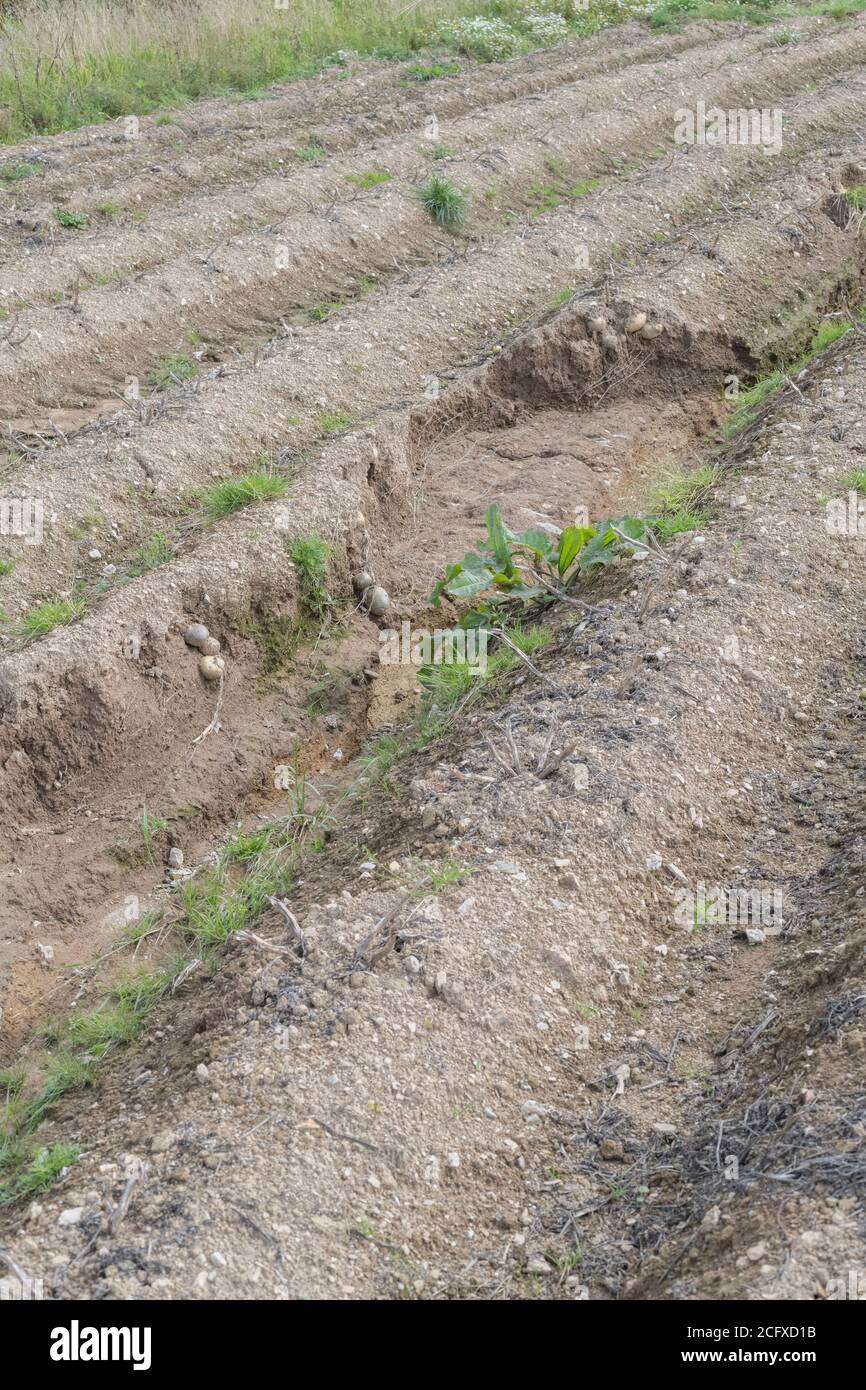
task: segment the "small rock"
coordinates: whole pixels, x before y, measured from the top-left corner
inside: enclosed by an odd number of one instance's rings
[[[742,935],[748,944],[753,946],[763,944],[766,940],[766,934],[761,928],[748,927],[743,930]]]
[[[552,1268],[548,1262],[540,1255],[535,1255],[530,1258],[527,1263],[526,1268],[528,1274],[547,1275],[552,1273]]]
[[[209,638],[209,631],[207,627],[200,623],[196,623],[189,626],[183,634],[185,642],[189,645],[198,648]]]
[[[196,1068],[195,1074],[199,1081],[203,1083],[207,1082],[209,1078],[209,1070],[206,1064],[202,1063],[199,1063]]]
[[[83,1215],[83,1207],[76,1207],[63,1210],[58,1218],[57,1224],[64,1227],[73,1226],[79,1224]]]

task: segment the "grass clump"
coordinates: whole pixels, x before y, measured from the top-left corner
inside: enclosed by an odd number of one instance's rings
[[[297,572],[302,606],[307,616],[320,623],[326,621],[331,609],[332,601],[326,587],[330,556],[330,548],[327,542],[319,536],[310,536],[297,539],[292,547],[291,558]]]
[[[391,181],[393,175],[381,170],[372,170],[357,174],[346,175],[346,180],[361,189],[368,190]]]
[[[82,230],[86,228],[88,224],[88,218],[84,213],[63,209],[59,209],[55,211],[55,218],[60,225],[66,228],[76,230]]]
[[[736,408],[725,423],[722,436],[726,440],[755,423],[762,408],[789,383],[791,379],[806,368],[820,352],[852,330],[854,319],[847,317],[832,319],[820,325],[814,333],[805,351],[797,358],[764,374],[747,391],[738,393]],[[855,314],[856,321],[861,322],[866,318],[866,307],[860,307]]]
[[[845,197],[852,207],[861,212],[866,212],[866,184],[848,189],[845,193]]]
[[[86,610],[87,602],[83,597],[64,597],[44,600],[32,606],[16,622],[14,635],[28,639],[45,636],[58,627],[67,625],[80,619]]]
[[[137,549],[134,553],[132,565],[128,568],[127,573],[131,578],[136,578],[167,563],[173,558],[174,552],[172,543],[167,535],[163,532],[155,532],[145,544]]]
[[[0,180],[7,182],[17,182],[33,176],[40,172],[39,166],[23,161],[11,163],[0,166]]]
[[[281,497],[285,494],[289,482],[283,475],[263,470],[215,481],[196,495],[207,523],[212,523],[235,513],[248,506]]]
[[[197,364],[185,353],[177,353],[162,360],[158,366],[147,374],[146,381],[156,391],[164,390],[173,385],[177,385],[194,377],[197,372]]]
[[[15,560],[7,558],[0,558],[0,577],[11,574],[15,568]]]
[[[345,431],[352,424],[351,417],[345,412],[338,410],[323,413],[318,416],[318,423],[321,430],[326,434],[336,434]]]
[[[453,184],[437,175],[433,175],[418,191],[419,201],[439,226],[451,228],[461,227],[465,222],[468,212],[468,195],[457,188]]]
[[[656,486],[651,493],[649,504],[651,513],[666,516],[675,516],[682,513],[699,511],[710,489],[716,481],[716,470],[712,465],[706,464],[695,469],[675,474]]]
[[[320,163],[326,156],[326,151],[322,145],[317,141],[311,141],[306,145],[299,148],[296,152],[297,156],[302,162],[309,163]]]
[[[412,64],[406,70],[406,79],[411,82],[425,82],[459,74],[461,70],[459,64],[455,63],[438,63],[429,65],[419,64]]]
[[[18,1199],[31,1199],[53,1185],[77,1159],[79,1151],[75,1146],[59,1143],[49,1147],[27,1146],[20,1144],[5,1146],[0,1139],[0,1207]]]
[[[664,543],[678,535],[699,530],[705,525],[708,519],[706,504],[710,491],[717,479],[716,469],[708,464],[694,469],[675,474],[654,488],[649,498],[650,524],[658,540]]]

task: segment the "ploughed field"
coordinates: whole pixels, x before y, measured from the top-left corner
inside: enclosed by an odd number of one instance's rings
[[[93,978],[86,963],[115,950],[126,927],[173,902],[165,864],[207,865],[234,826],[264,826],[287,813],[287,789],[306,777],[319,806],[373,732],[394,730],[417,700],[417,674],[378,666],[381,630],[436,623],[429,596],[437,577],[479,537],[491,501],[516,531],[634,512],[649,483],[694,459],[725,421],[725,383],[748,383],[809,350],[818,328],[855,312],[862,285],[866,21],[802,19],[793,43],[769,27],[693,24],[674,35],[629,25],[507,63],[473,66],[428,83],[407,83],[401,64],[370,63],[296,83],[255,102],[203,103],[171,121],[118,122],[5,150],[4,164],[31,169],[0,192],[0,490],[6,534],[0,535],[0,1047],[10,1061],[47,1013],[76,1008]],[[767,461],[767,515],[784,508],[786,462],[798,476],[795,539],[747,512],[756,571],[726,573],[720,539],[701,579],[692,552],[641,563],[638,578],[592,596],[583,647],[563,637],[545,666],[553,728],[575,716],[556,700],[598,660],[605,692],[587,695],[580,766],[603,787],[589,813],[568,808],[576,782],[535,820],[536,788],[523,789],[511,839],[498,840],[493,816],[437,785],[435,756],[404,789],[406,815],[369,799],[334,831],[339,852],[308,872],[322,963],[291,1033],[343,988],[345,1024],[304,1040],[297,1076],[290,1184],[313,1226],[278,1223],[280,1179],[265,1146],[220,1185],[220,1162],[193,1198],[243,1266],[230,1295],[257,1297],[263,1228],[284,1237],[279,1276],[290,1293],[522,1296],[554,1272],[556,1293],[648,1296],[717,1297],[712,1250],[691,1281],[658,1253],[717,1209],[699,1145],[677,1150],[676,1181],[693,1186],[653,1227],[636,1200],[623,1233],[600,1198],[598,1159],[666,1171],[635,1144],[683,1046],[698,1076],[719,1041],[690,999],[634,1072],[647,1096],[586,1121],[592,1163],[566,1155],[556,1125],[574,1127],[560,1043],[543,1052],[552,1024],[531,996],[529,1035],[504,1062],[493,1044],[509,1030],[526,930],[565,993],[585,983],[590,1019],[626,988],[610,1048],[650,1027],[634,990],[643,926],[664,897],[646,868],[669,833],[663,858],[706,880],[746,860],[754,832],[732,807],[714,832],[719,865],[693,850],[700,807],[670,805],[672,775],[696,802],[718,768],[717,802],[776,756],[778,709],[798,704],[781,675],[777,705],[754,696],[754,654],[737,690],[717,670],[742,589],[781,660],[794,662],[793,634],[760,604],[763,585],[782,603],[814,531],[827,544],[815,496],[838,461],[778,453],[773,423],[740,459],[724,505],[740,511],[759,457]],[[429,959],[429,993],[452,1010],[425,1045],[449,1045],[444,1099],[427,1080],[387,1080],[405,1104],[391,1142],[357,1140],[390,1156],[366,1194],[417,1184],[395,1226],[321,1214],[318,1206],[347,1179],[346,1152],[321,1153],[381,1112],[379,1092],[360,1115],[324,1114],[335,1029],[374,1094],[380,1061],[355,975],[333,966],[356,917],[320,907],[348,886],[349,841],[366,863],[415,853],[417,827],[476,871],[486,852],[507,863],[487,896],[464,886],[465,913],[500,914],[454,953],[465,990],[485,979],[480,1044],[459,989],[451,998]],[[220,1296],[184,1252],[176,1264],[77,1263],[72,1290]],[[781,112],[779,146],[678,141],[681,113],[703,108]],[[716,587],[706,614],[683,621],[683,668],[657,705],[644,689],[643,616],[666,613],[653,668],[664,670],[684,590]],[[228,974],[241,1013],[253,991],[244,1075],[278,1085],[253,1054],[287,988]],[[769,988],[752,955],[737,973],[727,944],[713,968],[733,982],[717,1009],[730,1037]],[[213,1087],[161,1097],[165,1133],[203,1134]],[[516,1164],[496,1120],[509,1106],[546,1136],[544,1163]],[[457,1078],[477,1067],[513,1069],[473,1130]],[[645,728],[677,712],[681,758],[621,730],[646,694]],[[466,195],[466,220],[441,226],[418,194],[434,175]],[[202,1152],[218,1155],[257,1124],[248,1089],[238,1118],[227,1107]],[[816,646],[805,656],[795,734],[823,681],[818,620],[803,620]],[[575,939],[572,960],[545,932],[543,862]],[[517,1263],[476,1267],[464,1231],[494,1228]],[[449,753],[452,776],[503,730],[492,718]],[[593,1251],[581,1274],[569,1243],[568,1214],[591,1218]],[[562,905],[582,875],[607,914],[602,924]],[[522,670],[508,716],[532,741],[530,671]],[[811,427],[806,390],[781,370],[795,435]],[[211,671],[183,635],[203,623],[221,647]],[[664,1114],[676,1134],[694,1098],[686,1082]],[[382,1251],[407,1245],[412,1275],[383,1271]],[[353,580],[361,570],[390,597],[374,612]],[[795,1275],[781,1297],[807,1297],[822,1267]],[[139,1233],[175,1219],[150,1194]],[[134,1067],[103,1102],[117,1126]],[[310,580],[309,540],[326,542],[327,574]],[[122,1150],[148,1147],[133,1104]],[[211,988],[205,1008],[215,1033],[230,1025]],[[430,1196],[453,1179],[456,1195],[425,1219]],[[744,1275],[720,1296],[765,1297]],[[508,748],[487,768],[486,784],[504,781]],[[195,1065],[229,1067],[217,1040]],[[346,1236],[345,1267],[336,1275],[327,1250]],[[618,946],[611,874],[627,918]],[[648,575],[671,566],[664,605]],[[775,1258],[771,1235],[748,1277]],[[844,598],[822,595],[828,624]],[[849,1140],[842,1101],[833,1133]],[[415,1153],[411,1126],[430,1124]],[[528,844],[533,866],[511,870]],[[862,385],[856,354],[843,369]],[[769,841],[761,872],[774,877]]]

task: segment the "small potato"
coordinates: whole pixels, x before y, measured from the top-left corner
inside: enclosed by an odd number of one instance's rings
[[[390,598],[386,591],[379,586],[374,586],[365,593],[365,602],[369,612],[374,616],[381,616],[386,611],[390,604]]]
[[[212,682],[219,680],[223,675],[225,667],[225,662],[222,657],[213,655],[204,655],[199,658],[198,668],[200,673],[205,680]]]

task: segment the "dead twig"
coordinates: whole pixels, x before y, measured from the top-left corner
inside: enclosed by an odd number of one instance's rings
[[[295,916],[282,900],[272,897],[268,897],[268,901],[279,913],[287,927],[292,938],[298,946],[300,956],[306,956],[306,944],[302,929]]]

